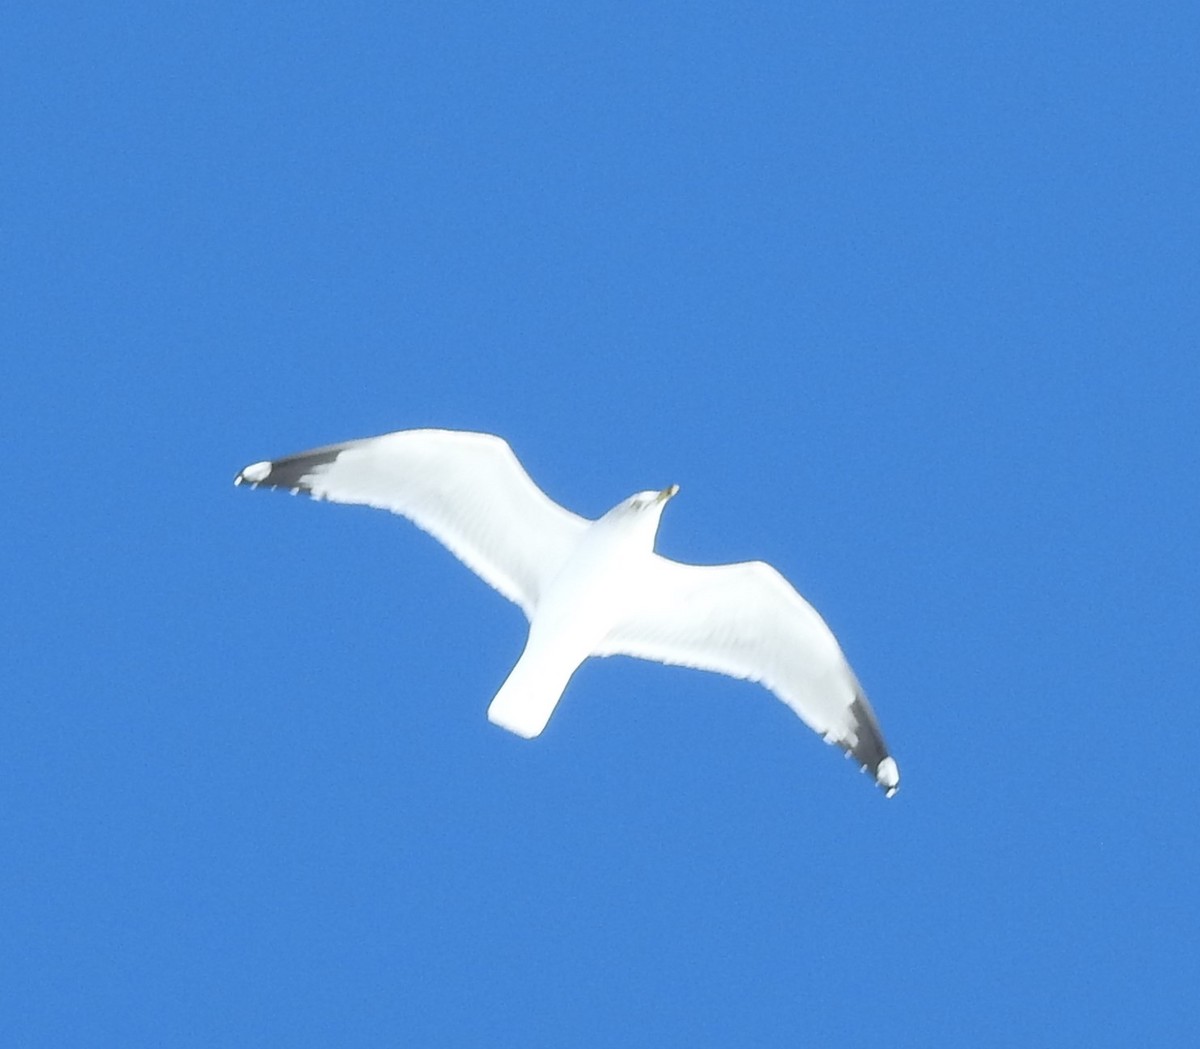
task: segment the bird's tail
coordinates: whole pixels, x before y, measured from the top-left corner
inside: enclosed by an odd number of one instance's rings
[[[489,706],[487,714],[490,721],[524,738],[534,738],[543,731],[555,709],[570,678],[579,664],[579,660],[566,662],[547,651],[532,651],[528,646]]]

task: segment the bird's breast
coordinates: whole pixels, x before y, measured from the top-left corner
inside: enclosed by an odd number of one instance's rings
[[[613,536],[587,534],[542,595],[531,623],[531,637],[537,635],[546,640],[558,634],[589,650],[633,606],[637,605],[639,588],[646,575],[646,567],[652,555],[651,551],[634,548]]]

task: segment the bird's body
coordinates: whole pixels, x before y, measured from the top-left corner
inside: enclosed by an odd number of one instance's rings
[[[634,499],[641,499],[651,511],[638,516],[623,502],[583,532],[571,557],[549,583],[531,619],[526,649],[488,709],[489,720],[529,739],[542,732],[574,670],[601,645],[612,629],[644,604],[644,581],[653,553],[654,530],[644,526],[648,522],[657,525],[658,513],[674,492],[670,489],[660,493],[642,493]]]
[[[524,651],[487,710],[490,721],[528,739],[542,733],[574,671],[588,656],[622,654],[709,670],[762,682],[823,737],[855,757],[890,797],[900,778],[871,709],[834,636],[819,615],[773,568],[761,562],[708,566],[682,565],[653,552],[662,509],[678,487],[632,495],[594,522],[560,508],[533,484],[503,440],[488,434],[412,429],[247,466],[234,482],[305,491],[320,499],[377,506],[406,516],[440,540],[478,575],[523,608],[531,623]]]

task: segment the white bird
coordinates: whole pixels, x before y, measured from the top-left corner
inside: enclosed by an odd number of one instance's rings
[[[852,755],[890,797],[898,789],[899,775],[869,703],[830,629],[818,614],[774,568],[760,561],[710,566],[684,565],[656,554],[653,548],[663,508],[679,487],[635,493],[593,522],[557,505],[532,482],[503,438],[483,433],[421,429],[347,442],[245,467],[234,482],[285,489],[336,502],[369,505],[402,515],[439,540],[485,581],[522,608],[531,624],[525,650],[487,709],[490,721],[528,739],[541,734],[575,670],[589,656],[625,655],[712,671],[764,684],[825,740]]]

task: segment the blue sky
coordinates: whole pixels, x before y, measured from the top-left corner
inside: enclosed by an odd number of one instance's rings
[[[27,4],[2,16],[0,429],[6,465],[0,774],[0,1041],[9,1046],[1192,1045],[1197,1030],[1197,464],[1200,100],[1195,5],[553,4],[146,5]],[[582,667],[543,738],[527,744],[488,725],[483,712],[523,644],[523,616],[402,519],[232,487],[245,463],[352,437],[427,425],[502,433],[547,493],[593,517],[635,490],[678,483],[658,549],[685,561],[770,560],[825,614],[867,687],[905,778],[891,802],[763,691],[710,675],[613,658]]]

